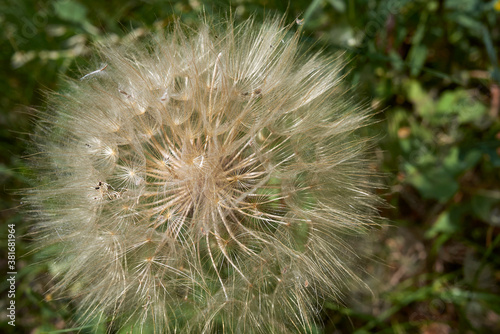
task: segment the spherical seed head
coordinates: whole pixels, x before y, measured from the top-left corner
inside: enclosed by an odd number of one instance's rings
[[[347,282],[356,278],[349,259],[357,255],[357,247],[348,241],[372,223],[376,197],[371,194],[372,173],[364,156],[367,141],[356,137],[356,130],[365,125],[369,113],[351,98],[342,83],[342,59],[299,53],[298,38],[276,20],[268,20],[258,29],[251,20],[235,28],[231,22],[215,29],[206,23],[193,31],[178,26],[165,37],[152,38],[147,45],[139,41],[126,47],[101,46],[102,66],[73,83],[66,93],[49,98],[54,113],[43,116],[35,140],[39,153],[33,164],[38,170],[38,186],[27,196],[39,219],[36,236],[43,245],[58,245],[58,264],[53,271],[60,277],[57,288],[76,299],[86,319],[107,314],[115,326],[134,326],[159,332],[278,332],[303,331],[310,327],[317,299],[325,295],[342,296]]]

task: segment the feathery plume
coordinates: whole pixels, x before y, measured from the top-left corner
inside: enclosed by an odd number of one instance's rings
[[[350,260],[357,257],[357,246],[351,242],[373,223],[376,198],[372,193],[372,175],[366,155],[367,140],[358,137],[355,131],[366,124],[370,113],[350,96],[342,83],[342,59],[299,52],[298,34],[293,34],[277,20],[268,20],[259,28],[250,20],[234,28],[232,21],[215,28],[206,23],[192,31],[177,25],[169,34],[125,47],[100,46],[101,65],[75,82],[63,94],[52,94],[48,101],[52,111],[41,117],[35,139],[38,154],[32,161],[37,173],[37,186],[26,196],[38,220],[34,234],[42,247],[52,246],[57,252],[53,268],[57,281],[55,289],[75,299],[84,318],[108,317],[114,327],[133,326],[147,332],[213,333],[217,332],[266,333],[303,332],[312,327],[319,300],[325,296],[341,297],[349,282],[357,280]]]

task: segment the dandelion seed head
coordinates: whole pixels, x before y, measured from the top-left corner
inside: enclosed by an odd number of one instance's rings
[[[38,221],[35,235],[43,245],[60,245],[59,257],[69,264],[62,270],[55,290],[74,298],[86,320],[107,315],[115,327],[154,327],[157,332],[216,332],[222,328],[231,332],[303,332],[312,326],[317,300],[326,296],[341,297],[348,281],[357,280],[350,262],[358,250],[348,242],[373,224],[377,198],[373,193],[372,171],[366,167],[366,140],[357,138],[356,130],[366,125],[369,112],[350,98],[342,82],[342,58],[300,53],[299,38],[277,20],[266,20],[260,28],[252,20],[235,27],[231,21],[214,29],[206,22],[193,31],[178,25],[168,34],[126,47],[102,46],[98,49],[106,65],[83,76],[63,95],[54,95],[48,102],[54,111],[41,122],[35,145],[40,153],[34,161],[40,175],[37,188],[26,198],[35,209]]]

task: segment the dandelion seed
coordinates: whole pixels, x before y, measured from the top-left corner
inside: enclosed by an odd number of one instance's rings
[[[87,74],[80,78],[80,80],[83,80],[88,77],[101,72],[105,70],[108,66],[107,63],[105,66],[100,69],[97,70]]]
[[[373,222],[377,197],[372,194],[372,173],[365,155],[367,140],[358,138],[356,130],[366,125],[370,113],[354,102],[342,85],[342,59],[318,54],[300,54],[297,35],[275,20],[266,20],[260,28],[251,20],[235,28],[232,22],[214,29],[208,22],[189,32],[179,25],[166,37],[152,37],[146,46],[138,41],[126,48],[104,45],[98,49],[106,65],[80,78],[64,97],[55,94],[48,100],[54,113],[42,121],[35,144],[39,153],[33,160],[33,168],[39,168],[38,185],[26,196],[38,221],[34,234],[43,246],[60,245],[59,263],[66,262],[53,292],[74,298],[85,322],[108,317],[112,321],[109,331],[149,328],[156,333],[214,333],[218,332],[265,333],[307,332],[313,327],[317,299],[327,297],[340,298],[350,283],[358,280],[350,261],[360,255],[352,239],[362,235]]]

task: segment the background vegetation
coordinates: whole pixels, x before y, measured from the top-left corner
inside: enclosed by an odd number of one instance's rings
[[[386,225],[374,238],[373,261],[368,263],[366,281],[373,292],[352,292],[343,307],[326,301],[316,333],[500,333],[500,120],[500,72],[498,58],[500,43],[500,1],[462,0],[304,0],[286,2],[279,0],[188,1],[122,0],[99,1],[95,0],[22,1],[2,0],[0,8],[0,181],[0,219],[6,236],[6,224],[15,223],[17,227],[18,276],[16,331],[6,321],[7,281],[1,280],[0,332],[43,333],[79,332],[73,328],[71,306],[44,293],[50,284],[49,270],[36,253],[29,253],[29,241],[21,238],[30,227],[16,211],[21,199],[13,195],[16,189],[27,186],[23,177],[24,164],[21,158],[32,125],[25,106],[44,107],[43,90],[62,87],[61,75],[80,77],[79,68],[89,63],[91,43],[106,39],[119,42],[147,32],[161,30],[178,17],[187,23],[197,20],[203,12],[207,15],[224,15],[231,9],[237,22],[253,15],[258,18],[272,14],[287,14],[287,21],[303,23],[303,41],[314,48],[321,47],[327,52],[343,51],[350,62],[347,80],[358,87],[358,96],[370,100],[380,121],[369,130],[382,137],[377,147],[378,169],[385,173],[386,188],[380,193],[392,207],[381,209],[381,215],[388,218]],[[1,247],[0,271],[6,272],[6,246]]]

